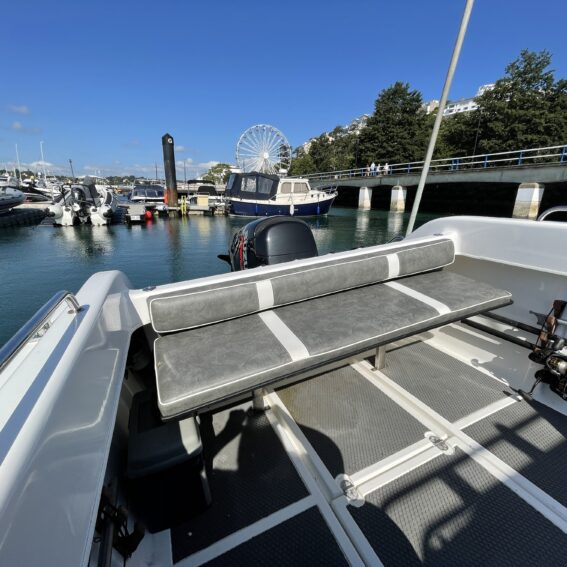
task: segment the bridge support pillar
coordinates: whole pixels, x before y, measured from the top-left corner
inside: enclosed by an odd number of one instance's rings
[[[544,185],[539,183],[521,183],[519,186],[513,212],[513,218],[524,218],[533,219],[537,218],[540,204],[541,202],[544,190]]]
[[[359,209],[370,210],[371,208],[372,189],[365,187],[361,187],[359,193],[359,198],[358,205]]]
[[[406,188],[398,185],[392,187],[391,196],[390,212],[405,212],[405,207],[406,195],[407,191]]]

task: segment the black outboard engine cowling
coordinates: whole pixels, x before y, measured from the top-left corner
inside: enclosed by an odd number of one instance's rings
[[[273,216],[252,221],[241,228],[234,234],[229,251],[231,267],[233,271],[280,263],[298,259],[313,257],[318,255],[317,247],[309,225],[300,219],[283,216]]]

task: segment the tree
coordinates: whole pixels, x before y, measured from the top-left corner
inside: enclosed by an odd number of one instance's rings
[[[479,106],[478,151],[486,153],[552,145],[564,142],[567,137],[567,83],[563,80],[555,82],[553,71],[549,69],[551,62],[551,55],[548,51],[534,52],[523,50],[518,58],[506,67],[506,75],[495,83],[494,89],[487,91],[477,99]]]
[[[480,125],[482,118],[482,111],[478,110],[467,112],[463,112],[444,117],[441,123],[441,127],[434,154],[434,158],[455,157],[473,155],[477,152]]]
[[[420,92],[416,90],[411,91],[408,83],[397,82],[392,86],[383,90],[376,99],[374,112],[370,117],[366,126],[360,133],[360,154],[363,162],[368,163],[374,161],[404,162],[421,159],[425,154],[429,132],[428,126],[430,121],[422,107],[422,97]]]
[[[224,163],[217,163],[210,168],[207,173],[202,176],[203,180],[208,181],[215,184],[224,184],[228,181],[231,171],[231,165]]]
[[[316,168],[311,155],[307,153],[301,147],[295,150],[295,156],[292,160],[290,169],[289,174],[293,176],[297,176],[304,175],[316,172]]]

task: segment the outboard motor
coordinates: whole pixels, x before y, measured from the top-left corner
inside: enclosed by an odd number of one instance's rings
[[[220,258],[229,262],[233,271],[280,263],[298,259],[313,257],[318,255],[317,247],[311,230],[308,224],[297,218],[282,216],[274,216],[255,220],[245,225],[234,234],[230,247],[229,256],[219,256]]]

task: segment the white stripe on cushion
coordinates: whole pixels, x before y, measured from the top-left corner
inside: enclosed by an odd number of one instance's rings
[[[399,276],[400,272],[400,267],[399,258],[396,252],[393,254],[386,254],[386,258],[388,262],[388,279],[394,278]]]
[[[273,290],[272,285],[270,280],[263,280],[256,282],[257,291],[258,295],[259,309],[260,310],[268,309],[274,306],[274,301]]]
[[[401,284],[397,282],[386,282],[385,285],[426,304],[437,310],[440,315],[451,313],[452,310],[445,304],[426,295]]]
[[[277,339],[287,351],[294,362],[303,359],[309,358],[310,354],[305,346],[301,341],[278,316],[274,311],[266,311],[258,314],[259,316]]]

